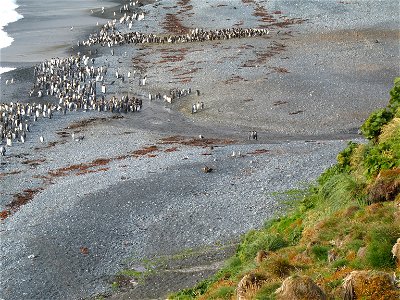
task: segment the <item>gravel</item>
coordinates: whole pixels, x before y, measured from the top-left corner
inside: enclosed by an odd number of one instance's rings
[[[205,23],[218,29],[244,20],[245,27],[261,24],[253,13],[256,5],[264,5],[289,17],[307,19],[304,23],[281,29],[272,28],[270,37],[200,44],[168,46],[173,51],[184,48],[188,50],[182,60],[160,63],[162,46],[133,48],[130,44],[119,48],[121,58],[99,52],[98,63],[108,63],[110,74],[120,67],[122,72],[134,70],[147,75],[149,84],[139,88],[136,82],[116,83],[110,91],[120,93],[131,91],[142,96],[157,92],[165,93],[173,87],[200,89],[203,97],[191,95],[170,105],[155,101],[144,101],[143,111],[118,118],[106,113],[90,112],[67,113],[66,117],[58,114],[51,120],[41,119],[34,124],[25,144],[19,144],[7,149],[7,155],[1,162],[0,206],[3,210],[18,194],[31,189],[38,189],[33,198],[1,223],[1,280],[0,299],[77,299],[108,291],[113,276],[132,261],[179,253],[185,250],[229,244],[250,229],[261,227],[265,221],[281,212],[283,207],[275,193],[303,187],[334,163],[337,153],[343,149],[349,140],[363,142],[356,133],[364,118],[375,108],[386,104],[387,93],[398,70],[394,67],[398,59],[398,40],[395,25],[396,1],[379,2],[369,1],[355,2],[305,1],[300,5],[290,1],[255,2],[225,1],[227,6],[213,7],[202,1],[192,1],[193,9],[179,15],[185,25],[190,27]],[[159,30],[165,14],[177,12],[181,7],[173,8],[177,1],[160,1],[154,8],[150,7],[142,28]],[[163,138],[179,135],[185,140],[200,136],[218,139],[213,147],[163,143]],[[278,42],[286,45],[286,49],[260,62],[261,67],[243,67]],[[2,102],[27,88],[28,84],[17,80],[17,85],[2,89]],[[22,68],[2,75],[1,84],[10,77],[25,78],[32,70]],[[205,110],[191,116],[190,106],[200,100],[205,102]],[[179,74],[192,69],[198,67],[186,83]],[[248,130],[257,130],[259,139],[248,141]],[[216,21],[210,13],[218,9],[223,17]],[[85,126],[73,127],[82,120],[92,120]],[[85,137],[80,141],[72,140],[71,133]],[[201,170],[206,166],[214,169],[209,174]],[[165,297],[161,288],[154,297]],[[39,135],[44,135],[45,143],[39,144]],[[244,79],[230,81],[238,76]]]

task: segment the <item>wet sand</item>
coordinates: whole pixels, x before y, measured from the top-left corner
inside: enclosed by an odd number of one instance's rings
[[[205,247],[211,253],[221,245],[235,243],[243,232],[259,227],[283,208],[274,193],[303,186],[335,162],[335,157],[349,140],[358,138],[358,128],[373,109],[386,105],[393,78],[400,73],[397,67],[399,31],[396,25],[395,0],[378,5],[371,3],[321,1],[320,5],[306,1],[299,7],[287,1],[222,1],[218,4],[199,1],[160,1],[145,8],[145,20],[135,23],[135,30],[155,33],[178,32],[187,28],[201,27],[211,29],[235,26],[258,27],[269,26],[270,34],[263,37],[184,44],[150,45],[124,45],[115,49],[115,55],[111,57],[110,48],[97,46],[96,63],[109,65],[109,95],[131,93],[144,99],[143,110],[137,113],[116,115],[91,111],[56,114],[52,120],[42,119],[35,123],[25,144],[16,143],[1,161],[0,207],[3,211],[14,201],[21,201],[1,223],[2,299],[77,299],[108,291],[116,273],[123,268],[134,268],[143,260]],[[208,259],[194,259],[190,267],[209,265],[211,272],[192,272],[190,278],[183,276],[154,278],[130,292],[115,297],[130,299],[163,298],[167,292],[188,286],[216,270],[212,266],[231,254],[232,248],[221,256],[210,254]],[[26,59],[18,70],[1,75],[1,102],[20,101],[56,101],[50,98],[25,97],[33,83],[31,62],[41,58]],[[148,93],[167,93],[171,88],[200,90],[169,104],[159,100],[147,100]],[[112,78],[116,70],[124,74],[135,71],[137,76],[124,82]],[[198,101],[204,102],[205,109],[191,115],[191,106]],[[258,130],[258,140],[248,140],[249,130]],[[148,77],[147,86],[138,86],[139,75]],[[16,84],[5,86],[5,80],[15,78]],[[71,138],[73,132],[84,139],[77,142]],[[202,172],[204,165],[214,169],[210,174]],[[44,135],[45,143],[39,144],[39,135]],[[112,16],[112,10],[107,10],[106,16]],[[7,61],[20,61],[17,56]],[[76,51],[68,47],[68,54]]]

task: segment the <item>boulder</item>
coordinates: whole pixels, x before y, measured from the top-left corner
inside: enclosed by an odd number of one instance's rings
[[[338,259],[338,253],[336,249],[330,249],[328,252],[328,262],[331,263]]]
[[[396,290],[393,278],[391,275],[385,272],[377,271],[352,271],[344,280],[343,284],[344,294],[344,300],[367,299],[396,299],[400,296],[400,292]]]
[[[320,288],[310,277],[306,276],[300,276],[294,275],[296,276],[291,276],[285,279],[282,284],[280,288],[278,288],[275,292],[277,300],[288,300],[286,299],[295,300],[304,300],[308,299],[319,300],[326,300],[327,298],[324,292]]]
[[[357,257],[362,259],[365,258],[366,253],[366,249],[368,248],[365,247],[360,247],[357,252]]]
[[[397,266],[400,268],[400,238],[398,238],[397,241],[392,248],[392,251],[391,251],[393,255],[396,259]]]

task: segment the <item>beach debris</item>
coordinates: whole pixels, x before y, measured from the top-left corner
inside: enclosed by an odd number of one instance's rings
[[[293,115],[305,112],[302,110],[296,110],[298,111],[290,112],[289,115]]]
[[[4,146],[0,146],[0,152],[1,156],[5,156],[6,151],[6,147]]]
[[[213,171],[213,168],[207,167],[209,166],[204,166],[202,169],[203,172],[205,173],[209,173]]]
[[[44,137],[42,136],[40,136],[39,139],[41,143],[44,143]]]
[[[28,257],[29,259],[33,259],[37,257],[38,256],[34,254],[30,254]]]
[[[79,142],[83,140],[84,138],[84,136],[79,136],[75,138],[74,141]]]
[[[276,101],[272,104],[275,106],[286,104],[289,102],[285,101],[279,100],[277,101]]]
[[[392,248],[391,253],[392,251],[393,256],[396,260],[397,265],[400,267],[400,238],[398,238],[397,241]]]
[[[86,247],[80,247],[80,250],[81,254],[86,255],[90,254],[89,253],[89,249]]]
[[[130,280],[130,284],[133,286],[135,286],[139,284],[135,279],[131,279],[133,280]]]
[[[270,152],[270,150],[266,149],[257,149],[251,152],[247,152],[247,154],[251,155],[255,155],[264,154]]]

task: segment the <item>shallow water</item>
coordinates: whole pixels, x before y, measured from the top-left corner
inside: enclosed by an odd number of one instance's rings
[[[10,46],[1,49],[0,67],[16,67],[22,64],[37,62],[57,56],[65,56],[67,50],[76,45],[80,37],[85,34],[89,28],[95,27],[97,22],[100,24],[104,23],[104,20],[91,16],[91,9],[96,10],[104,6],[106,9],[116,5],[115,3],[98,0],[91,0],[83,1],[75,0],[67,1],[55,0],[51,1],[29,0],[18,0],[17,3],[19,7],[15,10],[24,17],[15,22],[8,24],[4,29],[13,41]]]
[[[11,23],[23,18],[22,14],[17,13],[16,8],[19,7],[15,4],[16,0],[3,0],[2,2],[2,6],[0,12],[0,50],[11,45],[13,41],[13,38],[8,35],[7,32],[4,31],[4,27]],[[14,68],[4,68],[0,67],[0,74],[11,70]]]

